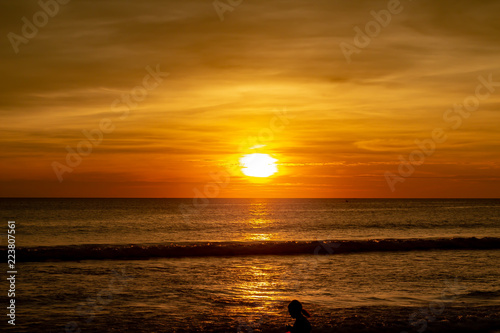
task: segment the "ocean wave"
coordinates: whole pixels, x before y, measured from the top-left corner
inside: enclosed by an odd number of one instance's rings
[[[343,254],[363,252],[402,251],[447,250],[500,249],[500,238],[493,237],[477,238],[408,239],[349,240],[301,241],[273,241],[251,242],[192,242],[156,244],[139,244],[117,245],[98,244],[90,245],[56,246],[46,246],[18,248],[17,253],[17,261],[64,261],[122,259],[126,260],[135,259],[188,257],[227,256],[258,255],[296,255],[301,254],[305,255]]]
[[[472,291],[466,294],[462,295],[460,295],[461,297],[470,298],[492,299],[496,299],[500,298],[500,290],[496,290],[494,291]]]

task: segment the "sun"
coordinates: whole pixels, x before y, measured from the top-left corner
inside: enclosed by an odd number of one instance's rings
[[[240,160],[240,164],[242,165],[242,171],[246,176],[255,177],[268,177],[272,175],[278,171],[276,164],[274,163],[278,161],[267,154],[255,153],[243,156]]]

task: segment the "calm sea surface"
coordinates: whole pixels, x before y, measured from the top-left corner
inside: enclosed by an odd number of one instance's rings
[[[461,200],[259,199],[213,199],[206,205],[194,205],[190,199],[0,199],[4,234],[9,220],[16,220],[17,267],[16,304],[16,328],[9,328],[16,332],[62,332],[67,331],[96,332],[283,332],[284,325],[293,323],[285,307],[293,299],[300,299],[313,315],[311,321],[317,331],[351,332],[378,328],[388,332],[428,330],[435,332],[451,327],[488,332],[499,327],[500,291],[500,200]],[[6,239],[3,234],[1,247],[5,249]]]

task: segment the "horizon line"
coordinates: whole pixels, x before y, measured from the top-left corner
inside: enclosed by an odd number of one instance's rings
[[[401,198],[387,197],[228,197],[206,198],[180,197],[74,197],[70,196],[66,197],[4,197],[0,196],[0,199],[193,199],[191,200],[198,199],[216,200],[219,199],[327,199],[350,200],[361,200],[365,199],[370,200],[379,199],[384,200],[391,199],[398,200],[421,199],[431,199],[435,200],[440,199],[463,199],[467,200],[476,199],[491,199],[496,200],[500,199],[499,197],[405,197]]]

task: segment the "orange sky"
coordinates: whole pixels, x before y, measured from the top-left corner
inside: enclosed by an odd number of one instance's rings
[[[37,1],[3,2],[2,17],[0,124],[1,128],[0,193],[2,197],[252,197],[500,197],[499,169],[500,71],[500,3],[496,1],[465,2],[449,1],[328,1],[246,1],[221,14],[210,1],[171,1],[149,0],[137,2],[77,0],[61,5],[34,36],[23,36],[24,16],[31,22],[41,8]],[[255,152],[268,154],[277,159],[278,173],[262,181],[243,175],[238,166],[239,157]],[[423,156],[414,140],[433,140],[434,129],[441,129],[446,139],[434,143],[433,153]],[[414,160],[412,174],[405,174],[399,158]],[[91,153],[84,132],[96,129]],[[75,152],[80,143],[80,157],[67,160],[67,146]],[[358,36],[356,27],[372,35],[369,42]],[[356,52],[346,56],[345,46],[357,47]]]

